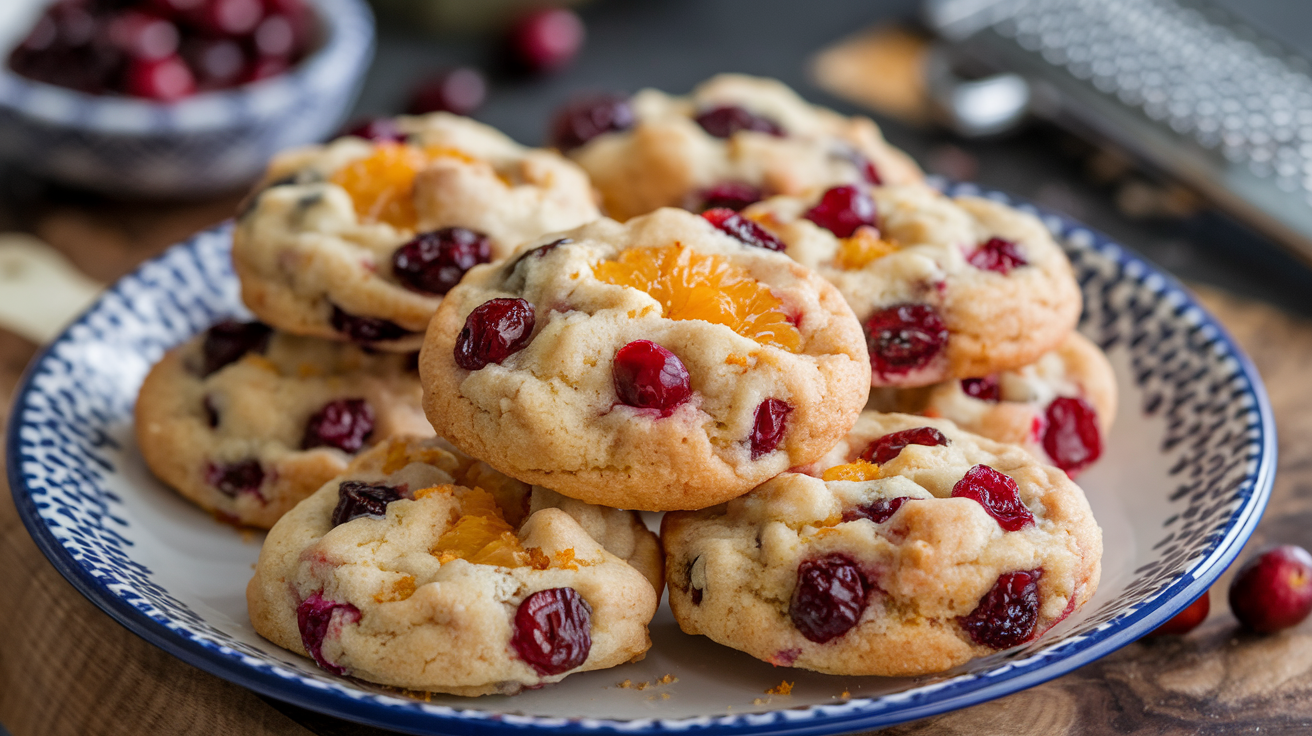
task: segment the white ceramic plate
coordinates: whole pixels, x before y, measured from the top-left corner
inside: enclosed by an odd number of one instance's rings
[[[204,232],[122,279],[33,363],[18,395],[7,440],[10,481],[24,523],[50,560],[82,593],[130,629],[189,663],[261,693],[344,718],[412,733],[572,732],[837,733],[877,727],[982,702],[1058,676],[1135,640],[1175,614],[1205,590],[1232,560],[1252,531],[1269,496],[1275,465],[1275,429],[1263,387],[1253,367],[1215,321],[1169,277],[1075,222],[1040,213],[1072,258],[1087,301],[1081,330],[1107,349],[1122,388],[1118,417],[1103,458],[1080,478],[1105,535],[1102,582],[1092,603],[1037,641],[933,677],[910,679],[835,677],[772,666],[679,630],[665,606],[652,624],[653,648],[643,662],[572,676],[558,685],[512,697],[412,699],[392,690],[328,674],[305,659],[263,641],[248,622],[244,594],[262,539],[220,524],[154,480],[133,443],[132,408],[140,381],[162,353],[226,315],[244,315],[229,262],[230,230]],[[785,679],[795,685],[787,697],[765,693]],[[639,688],[669,674],[678,681]],[[966,184],[952,193],[979,193]]]

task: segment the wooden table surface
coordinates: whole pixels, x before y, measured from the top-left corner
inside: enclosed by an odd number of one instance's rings
[[[358,735],[385,733],[332,719],[269,700],[185,664],[133,635],[78,594],[41,555],[21,524],[0,471],[0,629],[0,722],[16,736],[68,736],[133,734]],[[1212,592],[1212,616],[1189,636],[1138,643],[1049,683],[980,706],[887,729],[884,734],[1155,734],[1312,733],[1312,622],[1278,636],[1258,637],[1240,632],[1224,601],[1228,574]],[[1273,500],[1249,547],[1280,541],[1312,546],[1312,374],[1312,322],[1215,290],[1201,290],[1200,296],[1251,355],[1265,380],[1274,407],[1280,440],[1280,460]],[[30,228],[93,277],[108,282],[185,235],[227,216],[236,199],[193,206],[141,209],[119,206],[57,208],[34,220]],[[38,346],[0,328],[0,427],[4,422],[17,380]]]

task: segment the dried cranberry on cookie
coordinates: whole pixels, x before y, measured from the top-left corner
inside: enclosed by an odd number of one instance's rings
[[[774,249],[761,227],[726,230],[686,211],[667,208],[622,224],[603,219],[569,232],[544,237],[501,266],[479,266],[448,294],[429,329],[420,360],[426,413],[441,436],[510,475],[592,503],[652,511],[700,508],[732,498],[788,468],[813,462],[844,436],[867,399],[869,366],[859,324],[834,287]]]
[[[552,151],[524,148],[486,125],[445,113],[397,119],[401,140],[371,140],[349,135],[329,144],[290,151],[275,158],[263,184],[240,213],[234,233],[233,259],[245,302],[264,322],[293,333],[350,341],[385,350],[415,350],[438,303],[471,266],[504,258],[518,245],[548,232],[575,227],[598,216],[591,185],[579,167]]]
[[[910,397],[898,409],[951,420],[962,428],[1000,442],[1022,445],[1041,460],[1064,470],[1073,478],[1099,458],[1116,414],[1117,393],[1114,371],[1100,348],[1078,333],[1072,333],[1056,348],[1026,367],[978,378],[961,379],[932,386],[923,396]]]
[[[579,99],[559,111],[552,126],[551,141],[584,167],[601,193],[608,216],[623,220],[666,206],[681,206],[696,211],[716,207],[739,208],[773,194],[799,194],[809,189],[850,182],[889,183],[921,180],[922,175],[912,159],[886,142],[875,124],[865,117],[846,117],[804,101],[792,90],[776,80],[724,74],[702,83],[688,97],[674,97],[650,88],[630,97],[600,96]]]
[[[914,676],[942,671],[979,657],[1030,642],[1090,601],[1100,579],[1101,532],[1080,489],[1058,469],[1040,464],[1025,451],[963,432],[949,422],[905,415],[865,412],[845,441],[821,465],[822,477],[786,472],[730,503],[702,511],[666,513],[662,527],[670,605],[681,628],[774,664],[844,675]]]
[[[232,523],[268,528],[292,507],[344,469],[358,452],[396,434],[432,434],[420,405],[421,393],[412,355],[370,354],[354,345],[276,332],[260,322],[223,321],[183,345],[166,353],[147,375],[138,395],[135,426],[139,446],[148,466],[161,480],[201,507]]]
[[[1038,219],[1000,203],[976,197],[948,197],[923,184],[871,186],[840,185],[799,197],[777,197],[746,208],[739,216],[764,227],[786,244],[788,254],[837,285],[863,324],[871,354],[873,386],[919,387],[954,378],[984,375],[1027,365],[1061,342],[1074,327],[1082,306],[1081,292],[1065,255]]]
[[[558,681],[572,673],[611,667],[642,657],[650,646],[647,627],[660,599],[661,559],[658,542],[635,513],[597,507],[517,482],[455,451],[443,441],[397,438],[373,449],[286,515],[269,533],[246,593],[250,618],[258,633],[281,647],[309,656],[329,672],[408,689],[465,695],[508,694]]]

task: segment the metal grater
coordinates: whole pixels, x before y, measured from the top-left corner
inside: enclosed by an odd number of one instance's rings
[[[1186,0],[926,0],[927,22],[950,43],[953,52],[997,71],[1018,75],[1029,84],[1028,109],[1074,129],[1110,139],[1185,182],[1312,260],[1312,64],[1241,23],[1218,7]]]

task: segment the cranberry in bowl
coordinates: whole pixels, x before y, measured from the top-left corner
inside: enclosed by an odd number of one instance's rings
[[[320,140],[336,130],[356,96],[373,53],[374,20],[364,0],[7,0],[0,16],[0,159],[43,178],[120,197],[192,198],[241,189],[256,180],[275,151]]]

